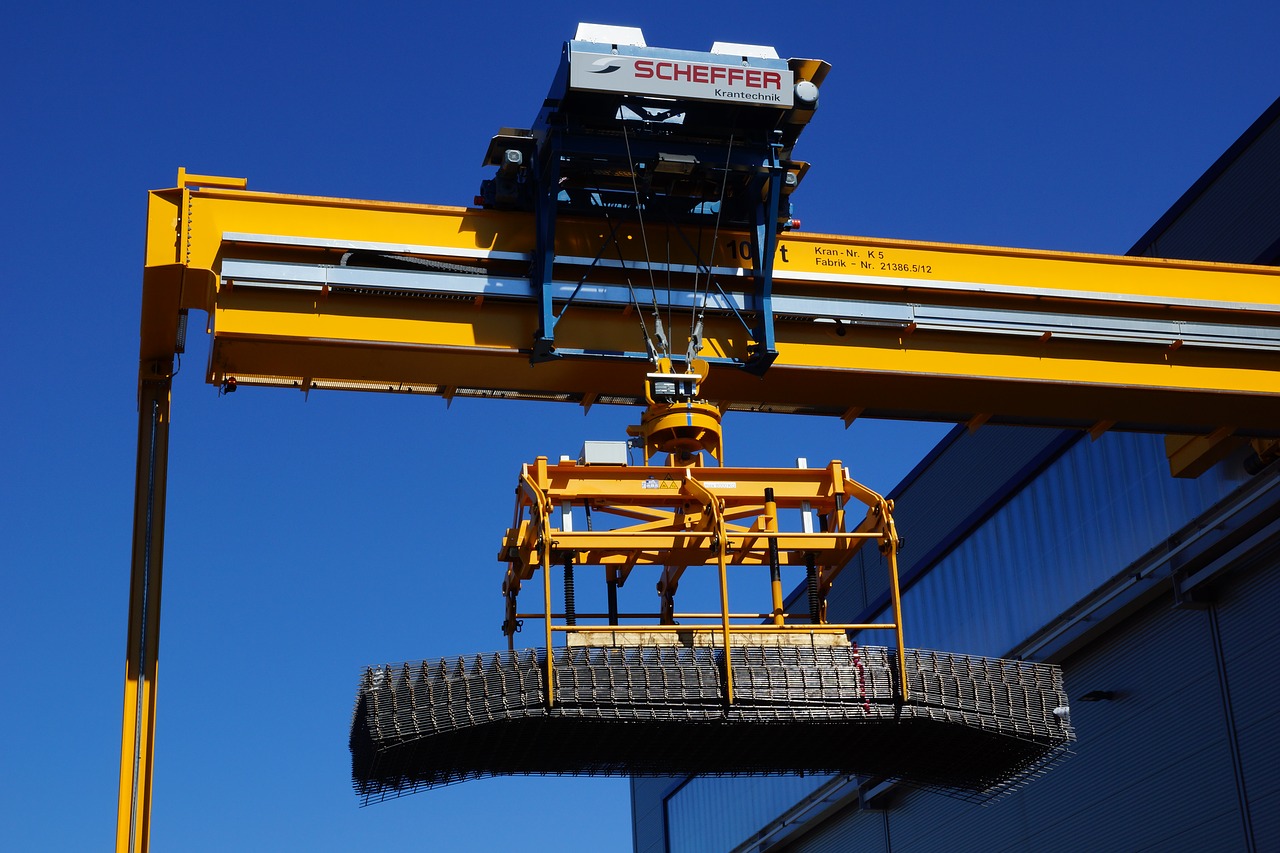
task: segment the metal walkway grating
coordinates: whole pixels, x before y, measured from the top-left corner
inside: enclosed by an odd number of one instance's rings
[[[545,706],[545,651],[528,649],[367,669],[359,689],[350,736],[354,788],[366,803],[469,779],[499,775],[772,775],[795,772],[854,772],[986,800],[1023,782],[1066,753],[1073,738],[1060,671],[1056,666],[914,650],[906,652],[910,702],[898,705],[893,653],[880,647],[734,646],[732,652],[735,703],[725,705],[721,648],[665,646],[657,647],[571,647],[554,649],[555,706]]]

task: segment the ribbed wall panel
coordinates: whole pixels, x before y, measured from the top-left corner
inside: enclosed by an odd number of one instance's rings
[[[632,777],[631,784],[632,824],[633,828],[633,853],[667,853],[664,835],[663,798],[667,790],[673,786],[678,780],[668,777]]]
[[[943,440],[950,446],[895,497],[895,524],[907,543],[900,561],[900,573],[908,574],[961,526],[967,517],[989,500],[1030,460],[1055,441],[1060,440],[1058,431],[996,426],[987,426],[971,434],[961,428]],[[829,609],[834,618],[852,618],[863,611],[868,604],[887,592],[887,572],[874,550],[843,573],[829,600]]]
[[[1231,712],[1234,720],[1250,820],[1258,850],[1280,850],[1280,823],[1273,817],[1280,797],[1280,682],[1271,663],[1280,644],[1280,621],[1275,617],[1280,610],[1280,566],[1271,554],[1269,559],[1245,574],[1233,578],[1219,592],[1217,607],[1227,684],[1230,689]]]
[[[1271,851],[1280,850],[1280,792],[1274,792],[1258,797],[1251,796],[1252,810],[1252,825],[1257,851]]]
[[[1221,715],[1206,615],[1202,612],[1177,611],[1160,601],[1087,653],[1068,661],[1067,676],[1076,697],[1071,713],[1080,737],[1074,756],[1013,795],[979,807],[923,792],[904,792],[890,804],[889,821],[894,853],[927,853],[944,849],[951,853],[1045,850],[1142,850],[1193,851],[1242,849],[1230,760]],[[1093,689],[1112,689],[1120,694],[1114,701],[1078,702],[1080,693]],[[1186,808],[1170,808],[1170,803],[1186,803]]]
[[[831,819],[786,848],[787,853],[889,853],[884,826],[884,813],[877,811],[862,811],[852,808]]]
[[[1197,480],[1174,480],[1167,475],[1162,439],[1155,436],[1116,433],[1075,444],[958,545],[903,595],[907,646],[955,649],[977,654],[1002,655],[1105,582],[1233,491],[1247,478],[1244,472],[1215,468]],[[884,638],[868,635],[867,642],[882,642]]]
[[[1045,472],[996,511],[905,594],[904,607],[908,645],[1001,654],[1114,575],[1118,566],[1130,563],[1236,488],[1245,475],[1215,469],[1196,481],[1172,481],[1163,468],[1163,445],[1158,437],[1112,433],[1095,442],[1079,441],[1053,462]],[[1163,657],[1137,675],[1149,679],[1144,690],[1176,705],[1179,698],[1159,691],[1193,687],[1204,695],[1217,687],[1211,666],[1184,670],[1177,655]],[[1209,644],[1197,614],[1174,614],[1172,637],[1157,623],[1150,630],[1163,636],[1139,638],[1134,642],[1171,647],[1187,644],[1203,651]],[[943,538],[936,524],[923,543],[908,534],[906,500],[930,483],[943,485],[922,476],[900,498],[898,517],[908,540],[926,551]],[[878,558],[871,558],[865,588],[861,577],[844,575],[840,584],[853,589],[845,606],[859,600],[885,571]],[[1142,761],[1145,747],[1119,735],[1114,755]],[[1144,725],[1143,710],[1117,717],[1116,726]],[[1093,688],[1069,682],[1076,696]],[[975,443],[968,447],[992,454],[992,446]],[[1031,433],[1043,441],[1042,432],[1004,429],[1000,432]],[[772,783],[746,781],[745,788],[767,787]],[[1113,676],[1104,665],[1099,675],[1108,682]],[[1118,659],[1114,665],[1126,669],[1132,662]],[[962,467],[959,462],[949,466],[953,476]],[[921,850],[942,839],[928,838]],[[934,501],[921,501],[920,507],[936,507]],[[1087,718],[1093,708],[1076,709]],[[1025,452],[1039,452],[1032,444]]]
[[[669,825],[670,853],[703,853],[707,851],[728,851],[749,838],[774,816],[780,814],[823,785],[829,777],[822,775],[771,778],[763,785],[759,779],[698,777],[692,780],[669,800],[667,810]]]
[[[875,595],[887,588],[887,570],[883,568],[883,561],[878,552],[871,548],[864,548],[859,551],[842,572],[828,599],[828,615],[830,621],[850,619],[866,610],[871,604]],[[805,600],[802,593],[794,598],[802,604]]]
[[[1240,156],[1234,168],[1217,177],[1202,193],[1191,207],[1182,213],[1153,244],[1147,254],[1152,256],[1217,261],[1253,262],[1275,242],[1280,230],[1280,120],[1261,134]],[[1272,258],[1261,258],[1266,263]]]

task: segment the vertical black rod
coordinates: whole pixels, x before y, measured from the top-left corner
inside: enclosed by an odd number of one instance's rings
[[[772,583],[781,583],[780,565],[780,561],[777,538],[769,538],[770,577]],[[767,506],[771,506],[775,504],[775,493],[772,487],[764,489],[764,499]],[[776,506],[772,509],[776,514]]]
[[[564,561],[564,581],[565,615],[566,625],[572,626],[576,625],[576,607],[573,566],[573,558],[572,554],[566,554]]]
[[[612,570],[606,570],[606,579],[608,602],[608,625],[615,626],[619,625],[618,610],[618,585],[616,572]],[[593,531],[593,525],[590,501],[585,503],[585,514],[588,533]]]
[[[772,620],[774,625],[781,626],[785,624],[783,590],[782,592],[778,539],[774,536],[768,539],[772,608]],[[766,528],[768,532],[776,534],[780,528],[774,488],[766,488],[764,492],[765,504]]]
[[[806,574],[808,605],[811,623],[815,624],[819,623],[820,609],[818,576],[815,556],[811,553],[806,555]]]

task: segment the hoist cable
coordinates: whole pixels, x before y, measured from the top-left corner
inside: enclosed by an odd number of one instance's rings
[[[669,345],[662,330],[660,310],[656,298],[656,286],[654,280],[651,259],[644,222],[643,210],[636,177],[636,171],[629,143],[629,137],[625,121],[622,125],[624,142],[628,161],[628,168],[631,175],[636,212],[638,217],[650,287],[650,291],[656,326],[655,331],[658,341],[662,347],[662,356],[670,357]]]
[[[611,243],[616,243],[616,229],[605,211],[606,221],[610,228],[610,232],[608,236],[602,243],[600,248],[586,270],[580,278],[575,287],[558,314],[554,315],[557,320],[561,318],[576,298],[587,277],[600,261],[605,251]]]
[[[628,271],[626,261],[621,252],[620,244],[616,239],[613,242],[631,300],[632,305],[636,311],[645,345],[651,359],[656,359],[656,349],[652,338],[649,333],[639,301]],[[605,219],[612,232],[615,228],[606,208],[604,212]]]
[[[681,229],[677,228],[677,232],[690,252],[694,253],[697,260],[696,265],[698,270],[705,270],[708,276],[708,280],[714,283],[722,298],[723,307],[735,315],[746,331],[750,332],[751,328],[742,317],[734,303],[725,293],[722,287],[712,277],[712,267],[703,265],[700,254],[700,249],[694,247],[687,236]]]
[[[717,208],[716,217],[711,246],[711,258],[707,265],[708,273],[708,288],[704,294],[702,306],[698,309],[696,320],[701,320],[705,313],[705,299],[709,292],[711,280],[711,272],[725,201],[724,199],[731,160],[734,137],[731,133],[728,144],[720,194],[720,202]],[[695,318],[691,308],[691,335],[694,327]]]

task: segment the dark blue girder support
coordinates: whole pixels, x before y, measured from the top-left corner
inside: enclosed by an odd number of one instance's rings
[[[754,154],[745,144],[722,155],[703,146],[700,151],[708,161],[725,163],[726,167],[754,171],[750,194],[759,200],[751,209],[752,295],[747,309],[755,315],[751,344],[745,353],[727,362],[756,375],[763,375],[777,358],[772,303],[772,273],[786,196],[784,192],[787,173],[779,155],[781,143],[775,136],[762,159],[757,145]],[[561,164],[566,157],[618,156],[624,144],[597,138],[572,140],[572,145],[566,144],[566,134],[561,128],[548,128],[534,162],[535,247],[529,274],[538,302],[539,325],[534,337],[531,362],[538,363],[558,358],[580,356],[598,358],[602,354],[555,346],[555,327],[558,319],[553,302],[553,282],[556,222],[559,204]],[[631,159],[647,163],[656,159],[660,146],[666,154],[678,146],[638,140],[629,144]],[[618,352],[612,357],[651,360],[651,352]]]
[[[775,344],[772,300],[772,281],[773,263],[778,244],[779,222],[782,215],[783,187],[787,174],[781,163],[779,152],[781,144],[776,137],[771,141],[769,160],[764,178],[766,186],[762,187],[761,202],[756,206],[752,232],[754,258],[753,263],[753,307],[756,313],[756,325],[752,330],[752,344],[741,368],[755,375],[763,375],[778,357]]]
[[[538,151],[535,161],[534,201],[535,223],[535,249],[531,264],[530,277],[534,292],[538,299],[539,325],[534,337],[531,363],[543,362],[564,355],[557,352],[554,341],[556,318],[553,307],[552,292],[555,251],[556,210],[559,192],[561,131],[556,128],[548,131],[542,150]]]

